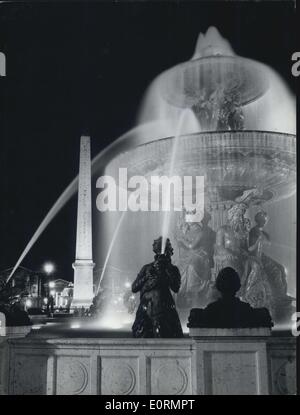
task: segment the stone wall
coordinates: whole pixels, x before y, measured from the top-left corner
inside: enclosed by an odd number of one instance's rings
[[[8,362],[9,364],[8,355],[8,346],[7,342],[4,337],[0,337],[0,395],[4,395],[8,394]]]
[[[28,337],[24,339],[13,339],[0,343],[1,393],[15,395],[56,394],[60,395],[101,394],[126,395],[133,394],[171,395],[204,394],[295,394],[296,388],[295,338],[257,337],[206,336],[199,338],[191,338],[174,340],[162,339],[158,340],[116,339],[47,339]]]

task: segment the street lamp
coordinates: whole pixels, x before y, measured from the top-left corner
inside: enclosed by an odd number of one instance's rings
[[[47,310],[50,311],[50,315],[54,310],[54,298],[56,295],[55,285],[55,281],[49,281],[48,284],[48,298],[46,298],[46,301],[44,300],[45,305],[47,306]],[[55,266],[52,262],[48,261],[49,262],[44,263],[43,268],[44,271],[48,276],[52,274],[55,270]]]
[[[54,272],[55,268],[54,264],[50,262],[46,262],[43,266],[43,268],[46,274],[50,275],[51,274]]]
[[[29,298],[27,298],[25,302],[25,306],[24,308],[26,312],[29,308],[33,307],[32,306],[32,300]]]

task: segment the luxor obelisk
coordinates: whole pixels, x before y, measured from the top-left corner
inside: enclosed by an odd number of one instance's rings
[[[93,296],[93,271],[94,265],[92,257],[92,217],[91,194],[91,165],[90,142],[90,137],[82,136],[80,143],[80,158],[79,173],[78,196],[77,224],[76,247],[76,258],[73,264],[74,272],[74,290],[73,295],[72,308],[88,308],[92,304]]]

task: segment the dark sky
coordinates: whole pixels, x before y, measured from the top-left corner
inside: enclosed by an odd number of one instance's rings
[[[293,88],[294,82],[290,73],[290,56],[296,49],[294,5],[288,2],[239,3],[233,2],[164,2],[32,3],[0,4],[0,50],[5,52],[7,60],[7,77],[0,79],[1,106],[0,119],[0,176],[1,194],[0,217],[0,269],[11,267],[56,199],[78,172],[79,138],[82,133],[92,135],[92,157],[113,140],[133,126],[144,91],[153,78],[164,70],[191,57],[198,34],[214,24],[229,41],[237,53],[269,64],[283,76]],[[56,262],[58,275],[71,279],[75,248],[76,198],[74,197],[54,220],[25,259],[22,265],[38,270],[46,259]]]

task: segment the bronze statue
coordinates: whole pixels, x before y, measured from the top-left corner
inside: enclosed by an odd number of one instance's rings
[[[260,261],[252,254],[253,247],[249,247],[249,233],[251,225],[250,220],[244,217],[248,207],[242,203],[238,203],[228,210],[228,224],[220,228],[217,233],[214,259],[217,273],[223,268],[228,267],[232,267],[241,277],[241,287],[238,294],[241,298],[248,302],[254,307],[267,307],[273,315],[273,311],[274,313],[270,285]]]
[[[208,303],[212,277],[211,269],[214,267],[213,254],[216,234],[208,225],[211,218],[210,214],[205,211],[201,222],[186,222],[185,217],[186,211],[184,211],[177,228],[176,236],[176,240],[178,244],[179,252],[179,266],[181,270],[182,280],[180,290],[177,299],[177,306],[184,308],[188,308],[198,306],[203,306]]]
[[[220,271],[216,279],[216,289],[220,292],[221,296],[217,301],[211,303],[204,309],[193,309],[191,310],[188,322],[188,327],[217,328],[235,328],[272,327],[273,323],[269,311],[265,308],[253,308],[247,303],[242,301],[236,297],[236,293],[241,289],[241,282],[238,274],[232,267],[226,267]]]
[[[183,336],[181,325],[175,306],[174,300],[170,290],[177,293],[180,287],[181,277],[178,268],[171,263],[171,257],[173,254],[173,249],[169,239],[167,239],[165,249],[162,254],[162,236],[154,241],[153,246],[153,250],[155,254],[154,262],[143,266],[132,286],[132,293],[140,292],[140,303],[136,313],[135,321],[132,327],[133,336],[137,338],[175,338]]]
[[[270,244],[270,236],[264,229],[264,228],[268,221],[268,216],[265,211],[261,210],[255,216],[256,225],[250,230],[249,237],[249,245],[251,252],[261,264],[268,279],[271,291],[273,306],[275,313],[274,319],[278,320],[284,320],[292,314],[293,310],[292,303],[293,299],[287,293],[287,281],[285,269],[283,266],[267,255],[263,251],[263,249],[266,244]]]

